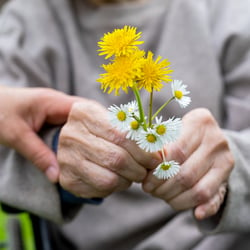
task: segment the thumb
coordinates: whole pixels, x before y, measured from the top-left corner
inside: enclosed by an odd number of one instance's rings
[[[55,153],[41,140],[33,130],[24,123],[22,123],[18,130],[12,130],[12,136],[11,134],[12,139],[6,141],[9,141],[8,145],[13,148],[30,161],[39,169],[46,174],[46,175],[51,182],[57,182],[59,177],[59,167]]]
[[[47,93],[47,94],[44,98],[44,105],[40,105],[40,103],[38,103],[38,107],[42,109],[39,113],[39,114],[43,113],[44,114],[46,118],[46,122],[52,124],[56,125],[60,125],[66,122],[72,106],[74,102],[82,102],[83,100],[82,98],[74,96],[70,96],[63,93],[57,91],[51,90],[52,94]],[[37,112],[34,113],[37,114]]]

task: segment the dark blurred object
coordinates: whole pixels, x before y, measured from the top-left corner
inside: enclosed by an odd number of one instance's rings
[[[2,7],[2,5],[6,2],[8,1],[6,0],[0,0],[0,7]]]

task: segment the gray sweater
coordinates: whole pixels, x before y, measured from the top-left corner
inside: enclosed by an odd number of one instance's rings
[[[146,43],[141,47],[169,59],[174,70],[174,78],[182,79],[191,92],[192,104],[188,109],[180,109],[176,103],[171,104],[165,114],[166,118],[174,116],[181,117],[189,110],[199,107],[208,108],[224,130],[236,161],[235,167],[230,177],[228,195],[220,215],[201,222],[195,222],[191,211],[176,213],[164,202],[144,193],[138,184],[123,192],[113,194],[98,206],[86,205],[74,216],[70,213],[62,215],[59,196],[56,187],[48,181],[44,175],[14,151],[1,147],[0,152],[0,201],[12,206],[29,211],[60,224],[59,228],[81,249],[87,250],[114,249],[155,249],[178,250],[195,249],[199,250],[250,249],[250,188],[250,38],[250,0],[156,0],[118,5],[109,5],[98,8],[89,7],[84,0],[12,0],[3,8],[0,18],[0,82],[12,86],[51,87],[67,93],[94,99],[105,105],[125,103],[133,98],[132,94],[117,96],[103,94],[96,80],[101,70],[100,66],[103,62],[103,58],[97,56],[97,42],[104,33],[126,25],[136,26],[143,34],[142,38]],[[157,94],[157,107],[164,102],[169,91]],[[54,129],[43,133],[44,140],[50,145]],[[222,234],[211,235],[217,231]]]

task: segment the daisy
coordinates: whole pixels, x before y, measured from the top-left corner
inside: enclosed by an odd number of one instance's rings
[[[99,55],[106,55],[105,59],[107,59],[113,56],[122,56],[126,55],[127,56],[133,54],[134,50],[138,48],[137,46],[144,43],[143,41],[137,41],[141,36],[141,32],[137,33],[135,27],[125,26],[124,27],[120,29],[116,29],[112,32],[111,33],[109,32],[105,34],[104,35],[98,43],[98,44],[100,48],[98,51],[100,51]]]
[[[143,130],[143,128],[137,120],[133,119],[132,121],[131,119],[129,130],[126,136],[127,139],[129,139],[137,141],[140,134]]]
[[[115,91],[115,95],[119,95],[119,91],[121,88],[124,92],[128,93],[128,88],[133,86],[137,78],[140,78],[141,74],[141,64],[143,59],[144,51],[136,50],[133,55],[129,56],[121,56],[116,58],[110,63],[106,65],[102,65],[102,66],[106,72],[107,73],[100,74],[100,78],[96,81],[101,83],[101,88],[105,93],[108,89],[108,94],[109,94],[113,91]]]
[[[174,80],[171,85],[172,88],[172,92],[175,99],[180,105],[181,108],[183,108],[187,107],[190,103],[191,102],[191,98],[189,96],[185,96],[190,93],[190,92],[186,90],[187,86],[182,83],[182,81],[178,80]]]
[[[172,80],[169,74],[173,72],[172,71],[169,66],[170,62],[169,61],[165,59],[161,61],[160,62],[161,58],[159,55],[156,60],[152,60],[154,55],[151,51],[149,51],[142,65],[142,74],[140,79],[138,79],[138,89],[143,88],[147,90],[148,92],[152,92],[153,90],[160,91],[160,90],[163,86],[162,82],[169,82]]]
[[[127,105],[121,104],[120,107],[116,105],[113,105],[108,108],[109,112],[109,116],[111,124],[115,127],[119,129],[120,131],[124,132],[129,130],[129,125],[132,119],[130,114],[128,111],[128,107]]]
[[[147,131],[144,130],[140,132],[137,139],[137,143],[139,146],[141,148],[147,152],[156,152],[162,149],[164,145],[160,137],[155,131],[154,129],[148,128]]]
[[[154,170],[153,175],[157,177],[159,179],[168,179],[175,176],[180,170],[180,166],[178,162],[173,161],[169,161],[167,162],[165,161],[163,162],[157,166],[158,167]]]
[[[182,123],[180,118],[170,118],[166,121],[162,121],[162,115],[160,118],[156,117],[156,122],[154,125],[155,130],[156,132],[160,137],[164,144],[176,141],[180,133]]]
[[[128,112],[133,115],[138,116],[138,105],[136,101],[135,100],[130,102],[127,104],[127,106]]]

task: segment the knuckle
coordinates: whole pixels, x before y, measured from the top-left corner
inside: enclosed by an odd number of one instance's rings
[[[59,181],[60,185],[63,189],[68,191],[76,196],[80,196],[82,194],[80,193],[85,193],[86,198],[87,198],[85,190],[86,190],[86,186],[85,188],[83,181],[79,176],[68,170],[69,168],[70,170],[69,165],[68,165],[64,167],[62,171],[60,171],[59,177]]]
[[[216,123],[213,117],[213,116],[209,110],[205,108],[199,108],[192,111],[193,112],[192,115],[192,119],[194,119],[196,124],[201,124],[207,127],[208,126],[210,126]]]
[[[60,133],[58,145],[58,155],[62,150],[66,155],[70,153],[71,154],[75,154],[73,155],[80,154],[81,156],[80,152],[83,152],[84,148],[87,148],[89,144],[87,136],[86,138],[78,136],[78,134],[73,134],[69,128],[68,127],[64,127]]]
[[[200,187],[198,184],[195,188],[194,186],[193,192],[194,190],[194,200],[195,200],[197,204],[205,203],[206,202],[210,199],[212,195],[210,190],[209,189],[205,187]]]
[[[66,146],[72,143],[73,137],[72,139],[73,134],[72,133],[72,129],[71,129],[69,124],[65,124],[62,128],[59,135],[58,146],[64,145]]]
[[[231,155],[231,152],[228,160],[230,165],[233,166],[235,165],[235,160],[232,154]]]
[[[183,190],[185,190],[189,189],[194,185],[195,181],[195,175],[192,173],[188,173],[188,174],[184,172],[180,171],[180,172],[177,176],[176,174],[176,179],[177,183],[181,186]]]
[[[63,171],[62,170],[59,176],[59,182],[62,187],[66,190],[73,190],[74,187],[78,181],[74,178],[70,178],[69,175],[68,170],[67,172]],[[66,167],[65,169],[67,169]]]
[[[215,200],[211,202],[209,212],[210,212],[210,216],[211,215],[215,214],[218,210],[219,206],[219,204],[218,200]]]
[[[116,192],[117,191],[123,191],[129,188],[132,184],[132,182],[131,181],[127,181],[126,179],[126,181],[121,184],[122,185],[117,186]]]
[[[205,110],[200,117],[201,121],[204,125],[210,126],[210,125],[214,124],[214,119],[210,112],[211,111]]]
[[[85,109],[86,111],[86,103],[84,102],[76,102],[74,103],[73,103],[69,114],[68,121],[84,119],[85,113],[86,115]]]
[[[72,145],[73,138],[70,135],[67,131],[67,127],[66,129],[65,127],[61,130],[58,143],[58,147],[70,147],[68,146]]]
[[[126,156],[124,152],[122,151],[109,151],[107,154],[105,159],[103,163],[105,167],[115,171],[115,172],[119,172],[123,170],[125,168],[126,164]]]
[[[229,170],[231,171],[233,168],[235,164],[235,160],[232,154],[233,153],[228,153],[226,158],[228,159],[226,159],[228,163],[227,162]]]
[[[103,180],[98,182],[97,185],[96,189],[108,195],[109,194],[113,192],[115,190],[116,190],[119,185],[119,177],[117,175],[113,174],[108,177],[103,179]]]
[[[201,120],[202,118],[205,119],[209,119],[209,121],[212,117],[212,114],[211,113],[208,109],[204,108],[198,108],[195,110],[193,111],[196,112],[197,116],[200,116]]]
[[[91,112],[96,112],[97,109],[103,108],[99,103],[93,100],[88,99],[84,99],[84,101],[77,102],[73,103],[70,114],[71,117],[77,117],[79,120],[79,117],[88,117],[90,113],[91,114],[93,113]]]
[[[233,156],[231,154],[227,154],[224,158],[223,165],[220,165],[220,168],[223,169],[221,170],[225,172],[223,173],[227,175],[225,176],[229,176],[234,167],[235,162]]]
[[[56,156],[57,158],[58,163],[60,167],[60,169],[62,169],[67,168],[66,163],[67,165],[68,159],[68,152],[64,150],[60,149],[59,149]]]
[[[110,141],[117,145],[124,145],[126,139],[124,134],[123,136],[121,133],[121,132],[113,128],[109,128],[111,129],[108,129],[107,133]]]
[[[134,174],[134,178],[133,181],[139,183],[143,182],[143,181],[146,177],[148,172],[147,171],[146,169],[142,168],[136,170],[139,172],[135,175]]]

